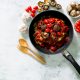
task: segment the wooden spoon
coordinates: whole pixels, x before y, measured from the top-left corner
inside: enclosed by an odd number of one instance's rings
[[[31,50],[28,46],[27,42],[23,39],[19,39],[19,42],[20,46],[18,46],[18,49],[22,51],[23,53],[27,53],[29,55],[34,58],[41,63],[44,64],[46,63],[45,59],[40,55]],[[26,50],[28,50],[32,53],[30,53]]]

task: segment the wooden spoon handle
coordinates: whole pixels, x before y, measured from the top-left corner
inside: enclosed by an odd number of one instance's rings
[[[40,55],[37,53],[36,53],[30,49],[31,48],[25,47],[30,51],[32,52],[30,53],[28,53],[28,54],[43,64],[45,64],[46,63],[44,58]]]
[[[29,55],[38,61],[43,64],[46,64],[46,62],[44,58],[38,54],[34,52],[30,49],[25,47],[19,46],[18,47],[18,48],[20,51]],[[30,53],[26,50],[32,51]]]
[[[46,63],[43,57],[36,53],[29,53],[27,54],[31,56],[41,63],[44,64]]]

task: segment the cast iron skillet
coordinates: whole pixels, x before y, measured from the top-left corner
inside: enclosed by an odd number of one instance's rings
[[[51,10],[46,11],[42,12],[35,17],[32,21],[29,28],[29,36],[31,41],[35,48],[42,52],[46,54],[56,54],[61,52],[62,54],[63,52],[63,56],[72,63],[73,66],[75,67],[79,74],[80,74],[80,67],[74,59],[70,53],[66,50],[68,46],[69,46],[72,41],[73,37],[73,29],[72,25],[70,21],[63,13],[57,11]],[[35,23],[40,20],[43,16],[47,16],[45,17],[50,16],[61,19],[64,21],[67,26],[69,26],[69,33],[68,31],[70,39],[69,43],[67,43],[56,51],[57,52],[53,53],[41,47],[35,43],[34,36],[33,37],[34,31],[34,26],[33,28],[34,23]],[[65,49],[67,53],[64,53],[64,51]]]

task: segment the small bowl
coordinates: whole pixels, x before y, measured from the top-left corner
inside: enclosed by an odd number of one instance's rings
[[[79,18],[80,17],[80,13],[78,16],[74,16],[74,17],[70,15],[68,9],[67,11],[68,7],[69,5],[70,7],[71,3],[76,3],[74,4],[78,3],[79,5],[79,2],[72,2],[67,6],[67,10],[66,8],[68,15],[72,18]],[[71,9],[74,10],[76,9]]]
[[[80,16],[80,15],[74,17],[70,16],[73,18],[79,18]]]

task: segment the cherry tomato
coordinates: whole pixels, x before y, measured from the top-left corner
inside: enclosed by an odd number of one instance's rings
[[[27,8],[31,11],[32,11],[32,7],[30,6]]]
[[[56,48],[53,46],[51,46],[50,49],[52,51],[56,51]]]
[[[32,9],[38,10],[38,6],[36,6]]]
[[[57,32],[57,35],[60,36],[61,36],[61,32]]]
[[[32,15],[30,16],[35,17],[35,14],[33,13],[30,14]]]
[[[50,23],[48,21],[48,19],[44,19],[44,23],[46,24]]]
[[[52,27],[51,23],[49,24],[48,22],[47,26],[48,28]]]
[[[32,13],[35,13],[37,11],[34,9],[33,8]]]
[[[77,21],[75,25],[77,26],[78,24],[80,27],[80,20],[78,21]]]
[[[50,29],[48,28],[47,27],[45,31],[47,32],[50,32]]]
[[[30,6],[28,6],[27,9],[25,9],[27,12],[32,11],[32,7]]]
[[[76,27],[76,31],[80,33],[80,29],[77,29]]]
[[[27,9],[24,10],[27,12],[29,12],[30,11],[28,7]]]
[[[69,31],[69,29],[70,28],[66,27],[65,32]]]
[[[75,30],[80,33],[80,20],[78,20],[75,24]]]
[[[55,20],[52,18],[50,18],[49,21],[51,23],[53,23]]]
[[[80,29],[80,26],[75,27],[78,29]]]
[[[50,32],[51,33],[54,31],[51,29]]]

